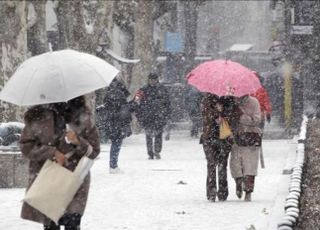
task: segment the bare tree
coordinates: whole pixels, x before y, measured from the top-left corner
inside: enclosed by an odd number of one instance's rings
[[[46,26],[45,22],[46,22],[46,10],[45,6],[46,4],[46,0],[27,0],[28,4],[29,4],[28,11],[28,25],[27,36],[28,50],[31,52],[32,56],[40,54],[46,52],[48,49],[47,41]],[[34,11],[30,12],[32,8],[33,10]]]
[[[78,1],[61,1],[57,2],[57,6],[55,9],[58,21],[58,27],[60,42],[59,40],[60,49],[70,48],[94,54],[96,50],[104,30],[109,31],[112,23],[112,11],[114,2],[110,1],[100,0],[92,2],[84,0],[80,0]],[[90,19],[87,17],[86,10],[90,10]],[[110,38],[106,39],[110,42]],[[106,35],[108,38],[109,34]]]
[[[134,38],[134,51],[135,57],[141,60],[133,69],[133,74],[131,80],[130,91],[135,92],[139,88],[146,83],[147,76],[152,70],[154,62],[153,47],[153,20],[154,0],[137,0],[137,6],[135,10],[135,15]]]
[[[26,2],[24,1],[0,1],[0,45],[1,43],[0,54],[1,58],[0,65],[1,70],[0,81],[1,89],[8,80],[20,63],[26,59],[27,51],[27,37]],[[19,119],[19,115],[20,115],[18,107],[11,105],[12,104],[1,103],[0,110],[0,121],[6,121]]]

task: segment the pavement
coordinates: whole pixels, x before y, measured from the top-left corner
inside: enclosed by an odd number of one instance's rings
[[[144,134],[133,135],[124,142],[120,155],[119,164],[124,173],[120,175],[109,174],[108,164],[109,156],[109,144],[102,145],[102,151],[92,170],[92,181],[87,208],[82,223],[82,230],[212,230],[275,230],[278,222],[284,214],[285,199],[288,194],[288,190],[290,175],[282,173],[285,167],[289,168],[294,164],[297,144],[296,138],[290,139],[264,139],[263,144],[264,159],[266,167],[263,169],[259,167],[259,173],[256,179],[256,186],[252,198],[252,202],[245,202],[237,198],[235,192],[235,185],[229,173],[229,196],[227,202],[218,202],[212,203],[207,201],[205,196],[206,162],[199,140],[191,138],[187,130],[180,130],[171,132],[171,139],[164,142],[161,160],[147,160]],[[13,230],[31,230],[41,229],[39,224],[23,220],[19,218],[21,203],[24,193],[24,189],[0,189],[0,229]],[[274,130],[276,124],[267,124],[266,129]]]

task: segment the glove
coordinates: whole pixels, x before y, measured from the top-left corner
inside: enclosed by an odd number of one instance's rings
[[[267,114],[266,117],[268,123],[270,123],[271,119],[271,115],[269,114]]]

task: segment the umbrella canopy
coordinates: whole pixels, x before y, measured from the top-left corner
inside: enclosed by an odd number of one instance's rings
[[[119,72],[116,68],[105,61],[95,56],[85,53],[78,52],[73,50],[62,50],[60,51],[48,52],[31,58],[23,62],[9,80],[0,93],[0,99],[18,105],[31,105],[52,103],[61,102],[65,102],[75,97],[89,93],[101,88],[108,86],[113,79]]]
[[[260,81],[256,78],[251,70],[244,66],[236,62],[228,60],[216,60],[212,61],[208,61],[201,64],[191,71],[187,76],[187,80],[188,84],[192,85],[202,92],[206,92],[214,94],[220,96],[227,96],[227,95],[239,97],[252,93],[256,92],[261,86]]]

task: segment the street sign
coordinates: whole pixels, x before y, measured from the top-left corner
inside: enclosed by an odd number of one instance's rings
[[[166,32],[165,37],[165,51],[167,52],[176,53],[180,53],[184,51],[184,46],[182,37],[181,33],[170,32]]]
[[[291,34],[300,35],[312,35],[313,33],[313,27],[312,25],[306,26],[297,25],[293,25],[291,28]]]

